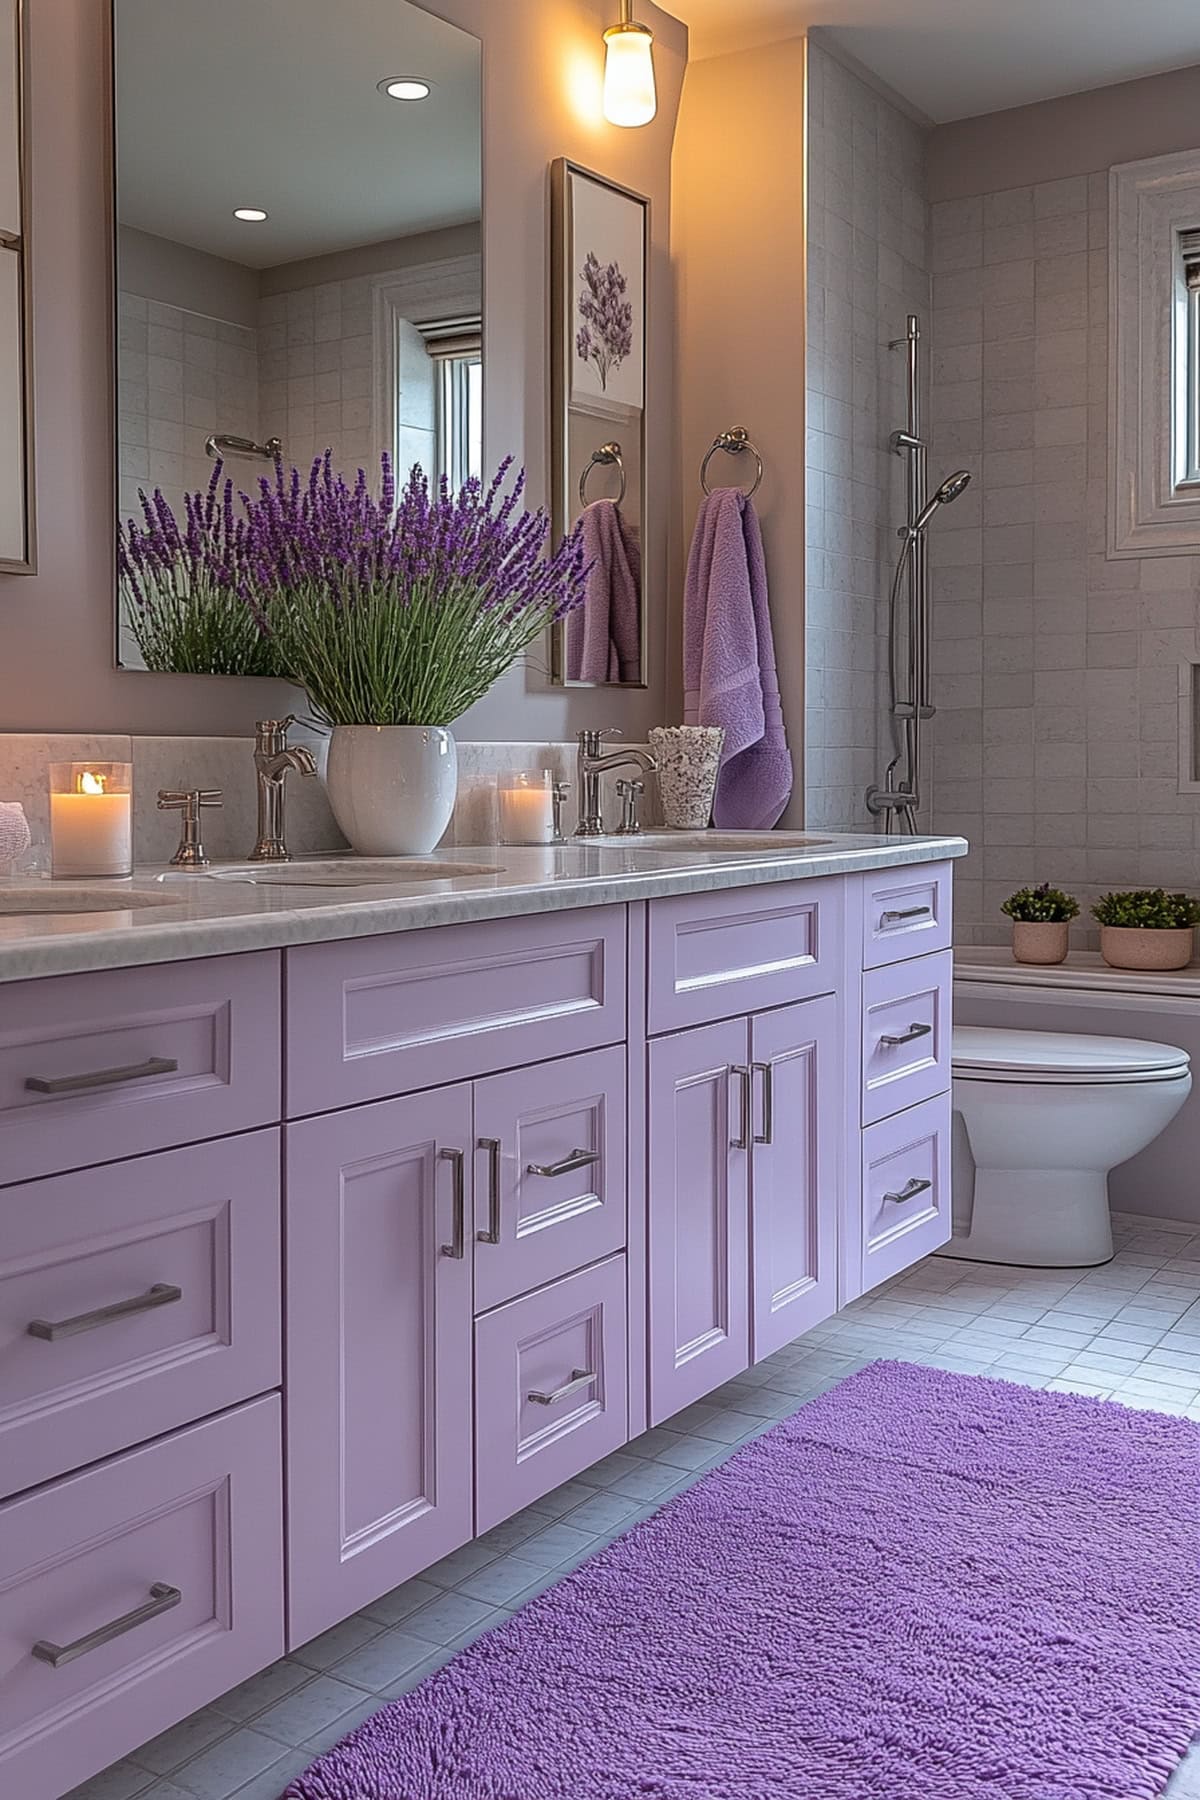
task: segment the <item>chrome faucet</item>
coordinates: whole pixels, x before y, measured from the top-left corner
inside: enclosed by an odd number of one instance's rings
[[[255,862],[285,862],[292,859],[285,840],[285,783],[289,769],[309,778],[318,773],[311,751],[301,746],[287,746],[287,731],[296,720],[290,715],[282,720],[262,720],[257,722],[254,761],[257,779],[258,822],[256,843],[248,860]]]
[[[578,838],[604,835],[604,828],[600,795],[600,777],[603,772],[618,768],[638,768],[645,772],[656,772],[657,764],[652,754],[633,748],[604,753],[604,739],[608,736],[621,736],[615,729],[603,728],[596,730],[581,730],[578,735],[577,767],[579,802],[579,820],[575,834]]]

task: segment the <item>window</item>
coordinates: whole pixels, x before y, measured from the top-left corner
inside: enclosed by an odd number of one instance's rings
[[[1200,484],[1200,228],[1180,233],[1182,304],[1180,308],[1178,352],[1182,371],[1183,401],[1180,422],[1180,448],[1183,464],[1183,482]]]
[[[479,319],[426,323],[419,327],[436,372],[436,472],[439,480],[444,474],[452,489],[459,489],[470,476],[482,476],[482,413],[483,393],[481,327]]]
[[[1110,453],[1108,552],[1111,557],[1200,553],[1200,152],[1189,152],[1119,166],[1111,172]]]

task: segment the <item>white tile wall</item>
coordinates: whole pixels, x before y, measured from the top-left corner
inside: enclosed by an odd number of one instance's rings
[[[959,941],[996,943],[1007,929],[998,905],[1014,887],[1046,878],[1077,893],[1084,908],[1110,885],[1196,886],[1200,811],[1196,795],[1177,792],[1179,662],[1196,657],[1200,558],[1162,557],[1108,561],[1105,552],[1108,368],[1107,171],[1091,175],[936,205],[932,213],[934,287],[933,458],[937,468],[963,463],[978,475],[970,492],[932,530],[935,696],[941,709],[932,727],[935,827],[967,835],[973,851],[956,878]],[[1091,942],[1090,921],[1080,920],[1078,942]]]
[[[883,683],[886,665],[885,599],[896,547],[894,529],[903,519],[903,467],[887,448],[888,434],[904,422],[904,358],[887,344],[904,333],[908,312],[929,318],[929,290],[923,132],[820,47],[809,43],[809,219],[806,665],[807,824],[835,829],[870,827],[863,796],[887,762]]]

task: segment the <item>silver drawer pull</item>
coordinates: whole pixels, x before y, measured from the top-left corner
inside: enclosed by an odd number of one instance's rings
[[[530,1175],[547,1178],[553,1178],[579,1170],[599,1163],[602,1159],[600,1152],[575,1149],[568,1157],[557,1163],[549,1165],[528,1164],[526,1172]]]
[[[913,1178],[907,1182],[904,1188],[898,1192],[883,1193],[883,1201],[898,1204],[902,1204],[933,1188],[933,1180]]]
[[[733,1066],[728,1071],[730,1082],[736,1077],[740,1084],[741,1098],[740,1127],[739,1135],[730,1139],[730,1147],[742,1151],[750,1151],[752,1147],[752,1110],[753,1096],[752,1091],[753,1079],[751,1069],[746,1066]]]
[[[571,1380],[552,1393],[531,1392],[526,1396],[529,1402],[543,1406],[552,1406],[560,1402],[597,1380],[596,1372],[573,1370]]]
[[[27,1090],[50,1095],[68,1094],[119,1085],[145,1078],[175,1073],[179,1068],[179,1062],[173,1058],[151,1057],[141,1064],[98,1071],[87,1074],[54,1078],[35,1076],[27,1076],[24,1085]]]
[[[462,1150],[447,1148],[439,1151],[439,1159],[451,1162],[453,1170],[453,1210],[452,1243],[440,1245],[441,1255],[456,1260],[465,1260],[465,1213],[466,1209],[465,1188],[465,1154]]]
[[[143,1294],[62,1321],[32,1320],[27,1327],[27,1335],[46,1341],[54,1341],[75,1336],[114,1322],[177,1302],[182,1299],[182,1288],[168,1284],[155,1284]]]
[[[492,1137],[479,1137],[476,1148],[488,1151],[488,1224],[486,1230],[475,1233],[480,1243],[497,1246],[501,1243],[501,1201],[501,1180],[502,1144],[500,1139]]]
[[[32,1656],[56,1669],[92,1651],[109,1643],[177,1606],[182,1600],[181,1590],[164,1583],[154,1583],[150,1589],[150,1599],[137,1608],[67,1645],[60,1645],[41,1639],[32,1646]]]
[[[932,1024],[924,1023],[911,1023],[904,1033],[893,1035],[882,1035],[879,1040],[882,1047],[898,1047],[931,1035],[934,1028]]]
[[[932,916],[932,908],[929,904],[901,910],[885,910],[881,916],[881,925],[903,922],[918,918]]]

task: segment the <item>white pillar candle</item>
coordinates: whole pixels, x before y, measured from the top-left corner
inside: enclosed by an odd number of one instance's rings
[[[53,875],[57,878],[128,876],[132,871],[132,796],[129,764],[54,764],[51,771],[50,814]]]
[[[501,777],[498,786],[499,837],[501,842],[510,845],[546,845],[554,842],[553,776],[548,770],[534,773],[518,772]]]

